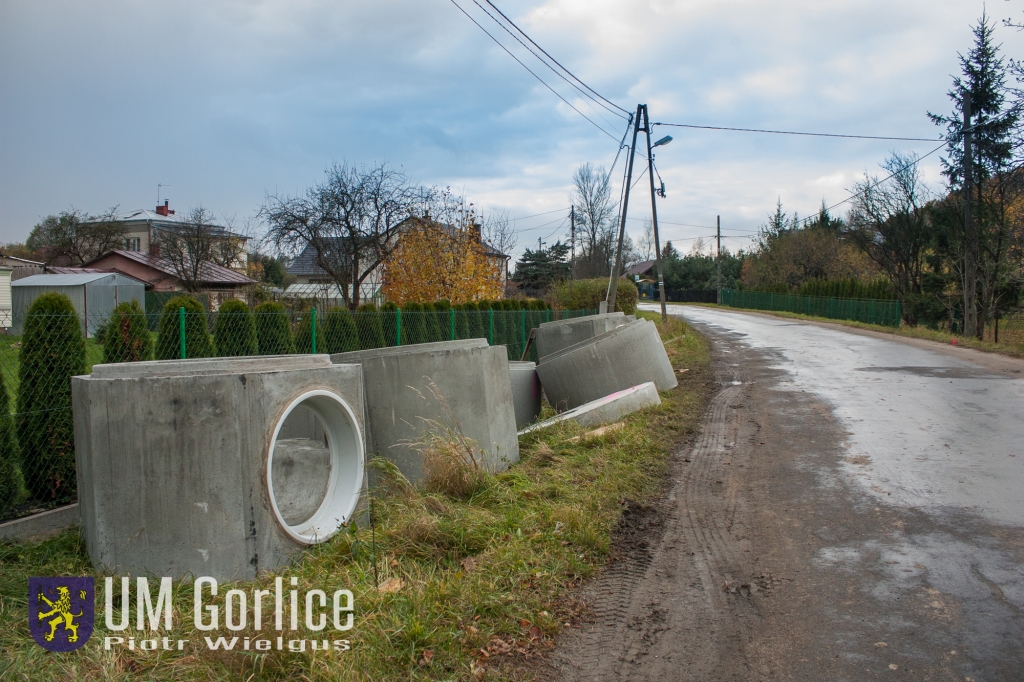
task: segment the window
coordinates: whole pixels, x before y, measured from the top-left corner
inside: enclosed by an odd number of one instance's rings
[[[141,250],[141,237],[128,237],[125,241],[126,250],[131,251],[137,252]]]

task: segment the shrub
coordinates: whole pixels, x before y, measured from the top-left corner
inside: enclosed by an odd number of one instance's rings
[[[302,312],[299,316],[295,325],[294,336],[296,347],[298,353],[313,353],[312,342],[313,338],[312,329],[312,322],[314,315],[314,309],[309,309]],[[322,336],[323,320],[323,314],[320,312],[316,314],[317,332],[317,352],[324,353]]]
[[[584,280],[566,281],[555,285],[552,291],[555,301],[560,308],[574,311],[584,309],[591,311],[598,309],[600,301],[606,300],[608,281],[605,277]],[[635,283],[625,278],[620,278],[618,283],[615,310],[628,314],[635,314],[639,294]]]
[[[423,311],[423,306],[415,302],[408,302],[402,305],[402,341],[403,345],[421,343],[425,341],[426,332],[426,328]]]
[[[71,377],[86,373],[86,349],[80,321],[70,300],[62,294],[46,293],[35,299],[25,319],[19,368],[18,415],[18,441],[21,449],[22,469],[28,489],[35,498],[49,502],[66,502],[74,496],[76,484],[71,388]]]
[[[385,340],[387,346],[393,346],[397,345],[398,332],[397,329],[397,312],[400,310],[397,304],[391,301],[387,301],[381,307],[379,315],[385,330]]]
[[[356,316],[356,325],[358,332],[359,343],[361,349],[371,349],[384,347],[388,345],[385,340],[384,329],[381,314],[373,303],[367,303],[359,306]]]
[[[466,339],[471,338],[470,311],[470,304],[459,304],[454,307],[455,311],[456,335],[456,339]],[[476,306],[472,306],[474,310]]]
[[[20,458],[14,423],[10,410],[10,404],[5,379],[0,371],[0,512],[5,511],[21,503],[26,495],[24,483],[20,466]]]
[[[433,307],[435,312],[434,318],[438,328],[438,335],[435,340],[440,341],[452,340],[452,336],[451,321],[452,321],[451,312],[452,306],[448,300],[440,300],[433,303]]]
[[[113,310],[105,325],[103,336],[103,363],[133,362],[151,360],[153,351],[153,343],[144,310],[136,299],[119,303]]]
[[[214,337],[218,354],[224,357],[250,356],[256,354],[258,350],[258,343],[255,322],[247,304],[237,299],[233,299],[223,302],[218,311],[214,331]]]
[[[261,355],[271,355],[290,354],[296,352],[295,342],[292,335],[290,322],[288,314],[284,306],[276,302],[269,301],[258,304],[254,312],[254,321],[256,329],[257,343],[257,352]]]
[[[205,312],[201,303],[190,295],[175,296],[167,301],[161,313],[158,325],[158,333],[155,352],[155,357],[159,360],[180,358],[180,326],[179,313],[181,307],[185,309],[185,326],[186,358],[206,358],[214,356],[214,346],[208,331]]]
[[[353,351],[359,349],[358,335],[353,317],[348,309],[339,307],[332,307],[324,317],[322,328],[323,351],[330,354]],[[318,328],[318,352],[320,349],[320,337]]]
[[[479,328],[479,338],[483,338],[491,340],[491,321],[490,312],[494,307],[494,302],[486,299],[477,302],[477,306],[478,312],[477,317]]]

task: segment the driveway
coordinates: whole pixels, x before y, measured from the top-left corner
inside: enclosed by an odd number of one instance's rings
[[[670,314],[679,314],[712,340],[720,390],[710,405],[699,440],[675,453],[671,478],[664,500],[631,514],[649,535],[647,543],[632,543],[587,590],[594,621],[563,637],[550,664],[550,678],[570,680],[786,680],[1024,680],[1024,362],[979,352],[841,327],[696,306],[670,306]]]

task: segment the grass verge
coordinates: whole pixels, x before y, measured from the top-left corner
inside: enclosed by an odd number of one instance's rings
[[[689,305],[765,314],[786,318],[832,323],[855,328],[911,338],[930,340],[942,343],[963,346],[986,352],[995,353],[1017,358],[1024,358],[1024,345],[995,343],[975,339],[939,330],[935,330],[922,326],[910,326],[903,324],[897,327],[870,324],[856,321],[835,319],[788,312],[744,309],[710,303],[693,303]]]
[[[622,427],[593,438],[570,422],[521,439],[521,462],[455,496],[399,485],[383,486],[374,496],[375,529],[353,527],[307,552],[292,568],[253,582],[220,586],[219,597],[205,600],[221,607],[222,629],[226,589],[272,589],[276,575],[298,578],[298,589],[352,590],[355,607],[354,628],[346,633],[305,631],[276,631],[266,624],[262,630],[199,632],[193,624],[193,586],[181,582],[173,587],[174,630],[150,635],[134,630],[134,595],[131,631],[110,634],[104,624],[102,577],[92,569],[76,530],[39,543],[0,545],[0,679],[194,680],[495,679],[519,676],[506,663],[509,655],[546,649],[570,617],[568,599],[580,582],[593,575],[606,560],[625,498],[645,502],[662,490],[669,451],[681,438],[695,432],[712,386],[708,343],[682,322],[673,318],[659,328],[674,366],[690,370],[680,375],[680,387],[663,395],[663,405],[626,417]],[[81,651],[59,654],[47,652],[32,641],[27,625],[27,577],[96,575],[96,632]],[[243,651],[242,637],[351,641],[349,651]],[[104,651],[104,635],[166,637],[187,642],[181,651],[144,651],[118,646]],[[233,651],[210,650],[204,637],[240,637]]]

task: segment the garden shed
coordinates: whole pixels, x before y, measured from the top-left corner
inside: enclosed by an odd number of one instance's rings
[[[56,292],[66,295],[71,301],[82,322],[82,328],[87,338],[94,336],[98,327],[107,320],[113,308],[121,302],[135,299],[144,309],[145,303],[145,284],[141,281],[119,273],[92,272],[69,274],[39,274],[20,279],[11,283],[14,316],[12,333],[20,334],[28,309],[37,297],[48,292]]]

